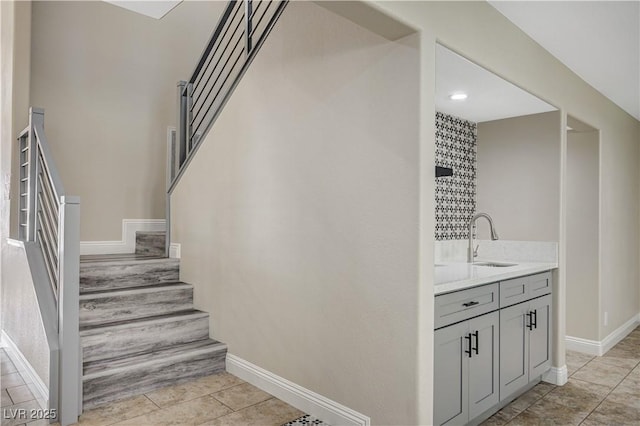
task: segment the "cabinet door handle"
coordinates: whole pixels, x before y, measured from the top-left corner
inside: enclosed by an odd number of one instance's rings
[[[464,336],[465,340],[467,340],[468,346],[469,349],[464,351],[468,356],[470,359],[472,356],[472,350],[471,337],[471,333],[468,334]]]
[[[473,349],[475,353],[475,354],[479,354],[478,350],[479,346],[479,331],[476,330],[473,334],[473,335],[475,338],[475,346]]]
[[[526,324],[526,327],[530,330],[534,329],[533,328],[533,313],[530,311],[526,313],[526,315],[528,319],[528,324]]]
[[[537,310],[536,308],[533,312],[532,319],[532,324],[533,328],[537,329]]]
[[[480,303],[477,301],[471,301],[469,302],[463,303],[462,305],[466,307],[475,306],[473,305],[477,305]]]

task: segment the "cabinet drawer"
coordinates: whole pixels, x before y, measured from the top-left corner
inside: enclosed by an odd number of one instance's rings
[[[493,284],[485,285],[455,292],[438,296],[435,299],[435,329],[474,317],[498,309],[498,282]]]
[[[528,288],[529,277],[526,276],[500,282],[500,307],[504,307],[509,306],[526,301],[530,298],[528,293],[529,287]]]
[[[551,293],[551,284],[552,286],[551,271],[531,276],[529,285],[531,298],[534,298]]]
[[[551,293],[551,272],[547,272],[508,280],[500,282],[500,307],[507,307],[519,303],[547,294]]]

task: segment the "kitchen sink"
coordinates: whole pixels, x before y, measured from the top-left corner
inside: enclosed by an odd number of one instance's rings
[[[476,262],[472,264],[476,266],[491,267],[508,267],[517,266],[517,264],[512,263],[508,263],[488,262]]]

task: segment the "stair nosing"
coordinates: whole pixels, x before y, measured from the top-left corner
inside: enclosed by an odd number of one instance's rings
[[[184,289],[192,289],[194,285],[181,282],[179,283],[159,283],[159,285],[152,285],[133,287],[127,288],[127,287],[110,290],[102,290],[94,292],[82,293],[78,296],[80,301],[85,300],[113,297],[130,294],[140,294],[161,291],[166,291]]]
[[[161,362],[167,362],[180,359],[211,352],[216,352],[222,349],[227,349],[227,345],[225,343],[214,341],[216,342],[205,347],[189,350],[183,353],[179,353],[156,359],[147,360],[136,363],[118,367],[113,367],[96,372],[82,375],[82,382],[106,376],[113,375],[154,364]]]
[[[168,322],[178,321],[195,318],[208,317],[209,313],[195,309],[193,310],[179,311],[168,314],[132,319],[124,323],[107,323],[87,326],[84,330],[81,329],[79,333],[80,337],[93,335],[108,331],[124,329],[131,327],[146,325],[151,323],[158,324],[162,324]]]
[[[193,285],[191,284],[179,280],[175,281],[159,281],[151,283],[145,284],[141,284],[139,283],[135,285],[130,286],[110,287],[112,288],[99,286],[95,287],[89,284],[89,286],[80,284],[80,295],[90,295],[95,294],[108,293],[117,291],[130,290],[135,290],[145,288],[156,288],[164,286],[175,285],[180,284],[184,284]],[[90,291],[87,290],[95,289],[96,290]]]
[[[131,259],[109,260],[80,260],[80,268],[87,265],[102,265],[111,266],[115,264],[118,265],[129,265],[139,263],[179,263],[180,259],[163,257],[150,257],[152,258],[136,259]]]

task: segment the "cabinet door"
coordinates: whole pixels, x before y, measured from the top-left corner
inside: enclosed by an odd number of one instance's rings
[[[500,310],[500,400],[502,401],[524,386],[528,384],[529,370],[529,361],[528,357],[529,345],[527,322],[528,303],[522,303]]]
[[[499,312],[494,312],[476,318],[469,321],[469,328],[471,335],[472,353],[469,359],[469,379],[468,383],[469,395],[469,418],[473,419],[499,402]]]
[[[434,368],[434,425],[453,424],[464,424],[468,422],[468,394],[467,389],[468,363],[466,350],[469,350],[469,340],[464,337],[468,335],[468,321],[446,327],[435,331]]]
[[[552,302],[551,295],[529,301],[529,311],[533,313],[534,327],[529,333],[529,375],[531,381],[547,371],[551,365],[551,316]]]

